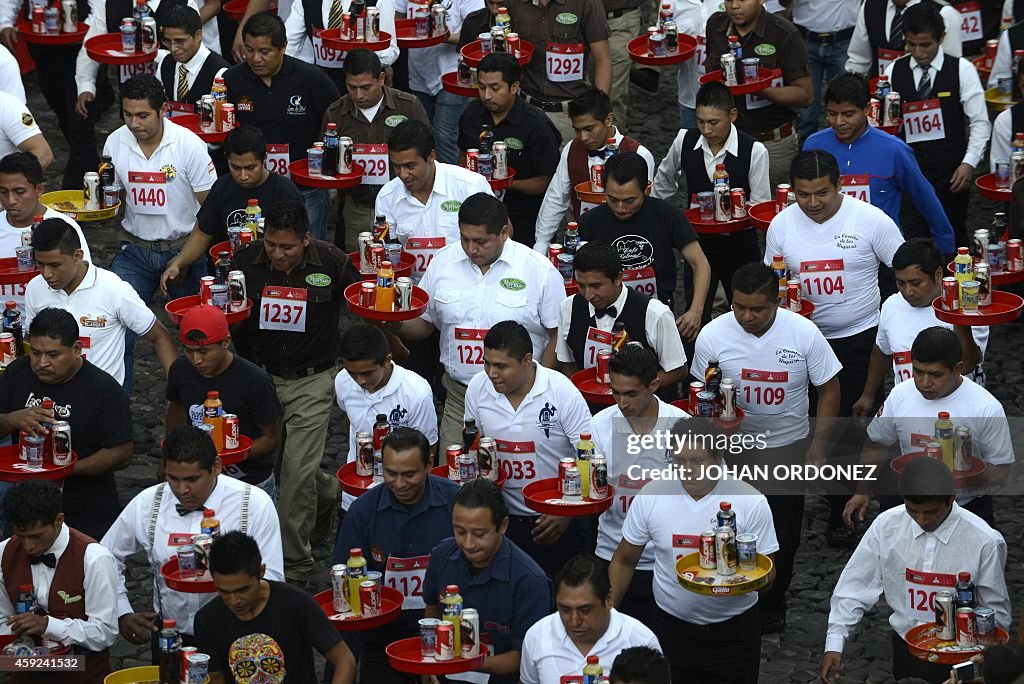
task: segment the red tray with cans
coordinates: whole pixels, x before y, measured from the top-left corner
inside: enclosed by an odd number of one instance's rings
[[[742,423],[745,418],[745,412],[741,407],[737,406],[735,407],[736,417],[732,419],[725,419],[720,417],[713,417],[713,422],[724,430],[732,432],[737,429]],[[698,415],[694,409],[693,411],[688,399],[679,399],[670,404],[692,415]]]
[[[200,129],[200,116],[197,114],[183,114],[173,118],[174,123],[178,124],[196,134],[199,138],[205,142],[214,144],[221,143],[225,140],[230,131],[222,130],[214,132],[205,132]],[[238,126],[237,120],[234,127]]]
[[[1000,202],[1010,202],[1012,193],[1010,187],[1004,188],[997,187],[995,174],[989,173],[978,177],[975,181],[976,186],[980,195],[984,198]]]
[[[17,257],[5,257],[0,259],[0,285],[22,285],[26,284],[38,275],[39,271],[35,268],[28,270],[18,270]]]
[[[749,206],[747,212],[750,223],[755,227],[762,230],[768,230],[771,222],[777,215],[777,206],[775,201],[771,200],[754,204]]]
[[[438,466],[431,469],[431,474],[449,480],[447,463],[444,465]],[[498,479],[493,481],[498,488],[503,488],[506,478],[504,473],[499,467],[498,472]]]
[[[368,319],[382,321],[404,321],[419,317],[425,310],[429,301],[429,296],[426,291],[414,285],[412,289],[412,305],[409,309],[398,311],[379,311],[373,308],[365,307],[359,304],[360,289],[362,282],[350,284],[345,290],[344,295],[351,313]]]
[[[344,52],[346,52],[357,49],[365,49],[373,51],[381,51],[385,50],[391,45],[392,35],[384,31],[380,31],[379,36],[379,40],[374,41],[343,39],[340,36],[340,29],[327,29],[320,34],[324,45],[329,48]]]
[[[490,178],[489,183],[492,191],[497,192],[505,190],[511,186],[515,178],[516,174],[515,169],[508,168],[508,174],[506,178],[500,179]]]
[[[987,643],[980,643],[974,647],[962,647],[958,646],[955,639],[951,640],[939,638],[939,630],[936,623],[925,623],[910,629],[904,637],[909,651],[915,658],[936,664],[953,665],[969,660],[970,658],[983,652],[985,648],[995,645],[1006,643],[1009,639],[1008,633],[997,626],[995,630],[995,636]]]
[[[441,79],[444,90],[460,96],[471,98],[477,98],[479,94],[478,87],[471,85],[464,85],[459,83],[457,72],[450,72],[442,75]]]
[[[200,305],[200,295],[192,295],[186,297],[175,299],[170,301],[165,305],[165,309],[171,322],[175,324],[179,324],[186,311]],[[237,324],[245,320],[250,314],[253,303],[251,298],[247,298],[245,308],[239,311],[226,312],[226,318],[229,325]]]
[[[239,433],[238,438],[238,447],[234,449],[226,449],[218,453],[221,460],[224,465],[230,465],[240,463],[244,461],[249,457],[254,440],[243,434]]]
[[[772,80],[782,75],[781,69],[770,69],[758,67],[758,79],[734,86],[727,86],[734,95],[752,94],[768,88],[771,84]],[[698,78],[701,84],[713,81],[723,82],[723,74],[721,70],[717,70],[706,73]],[[737,64],[737,69],[742,69],[742,65]]]
[[[571,377],[571,382],[580,392],[588,403],[600,405],[611,405],[615,403],[612,397],[610,385],[597,382],[596,367],[576,371]]]
[[[932,303],[936,318],[941,321],[955,325],[976,326],[989,326],[1012,322],[1019,317],[1024,306],[1024,299],[1015,294],[997,290],[991,291],[992,303],[986,306],[979,306],[977,312],[950,311],[942,308],[942,297],[937,297]]]
[[[878,125],[874,127],[881,131],[885,132],[891,135],[895,136],[899,135],[902,128],[903,122],[899,121],[898,123],[890,125]]]
[[[386,586],[381,586],[381,609],[379,614],[374,616],[355,616],[351,612],[340,614],[334,611],[332,604],[334,592],[330,589],[317,593],[314,598],[333,625],[336,631],[345,632],[368,630],[380,627],[392,622],[400,616],[404,597],[401,592],[394,588]]]
[[[122,45],[120,32],[102,34],[91,38],[85,42],[84,47],[88,56],[95,61],[103,64],[122,65],[132,65],[148,63],[156,59],[157,50],[146,52],[139,51],[132,53],[125,53],[121,52]]]
[[[359,186],[362,182],[364,170],[363,165],[353,162],[352,167],[354,172],[350,174],[331,176],[311,176],[308,171],[307,159],[300,159],[291,163],[288,168],[294,182],[298,185],[305,187],[328,189],[346,189]]]
[[[208,573],[194,578],[182,578],[180,573],[177,556],[171,558],[162,565],[160,570],[162,578],[170,589],[182,593],[198,594],[215,593],[216,589],[214,581]]]
[[[37,33],[32,30],[33,23],[29,21],[18,24],[16,28],[19,35],[20,39],[27,43],[46,45],[69,45],[82,43],[85,35],[89,29],[89,25],[82,22],[78,22],[76,31],[69,33],[62,32],[58,33]]]
[[[741,218],[735,218],[728,221],[715,221],[707,222],[700,220],[700,209],[689,209],[684,212],[686,217],[691,224],[695,232],[702,234],[718,234],[729,233],[743,230],[751,226],[751,222],[749,216],[745,216]]]
[[[1019,283],[1024,281],[1024,269],[1017,271],[1005,271],[998,273],[991,273],[991,279],[992,285],[997,286]],[[954,262],[949,262],[946,267],[950,274],[955,274],[955,269]],[[976,264],[980,262],[975,261]]]
[[[15,482],[32,479],[47,480],[61,480],[70,475],[77,460],[77,453],[73,451],[71,463],[65,466],[55,466],[48,456],[40,468],[33,468],[20,459],[20,445],[14,444],[0,447],[0,482]]]
[[[678,34],[678,40],[679,46],[676,52],[657,57],[649,53],[649,39],[647,35],[640,36],[629,41],[627,47],[630,59],[635,63],[648,66],[667,66],[681,63],[687,61],[696,53],[697,41],[695,37],[685,34]]]
[[[470,67],[477,67],[485,55],[482,51],[482,44],[480,40],[476,40],[464,45],[460,52],[466,65]],[[516,59],[520,66],[526,66],[532,59],[535,49],[532,43],[525,40],[520,39],[520,45],[516,55]]]
[[[566,296],[572,296],[579,293],[579,288],[577,283],[574,279],[564,284]]]
[[[249,0],[231,0],[222,5],[221,13],[231,20],[238,21],[242,20],[249,4]],[[263,13],[273,14],[277,14],[277,3],[272,1]]]
[[[400,19],[396,21],[396,30],[398,46],[404,49],[424,48],[442,44],[449,38],[450,32],[446,30],[444,33],[435,36],[421,37],[416,35],[416,19]]]
[[[232,252],[230,241],[223,241],[211,246],[208,251],[209,256],[215,263],[218,257],[218,253],[223,251]]]
[[[358,497],[369,491],[372,487],[381,485],[383,483],[375,483],[372,477],[363,477],[356,474],[356,463],[353,461],[342,466],[336,473],[336,477],[342,490],[351,496]]]
[[[594,191],[591,181],[585,181],[573,187],[579,201],[594,204],[602,204],[606,203],[606,194],[602,191]]]
[[[954,485],[957,489],[978,485],[987,468],[986,462],[978,458],[971,457],[969,462],[970,467],[966,470],[953,470]],[[908,463],[918,458],[926,457],[926,451],[917,451],[897,456],[890,461],[890,467],[897,476],[901,476],[904,469]]]
[[[612,505],[616,489],[609,483],[607,496],[601,499],[592,499],[586,497],[579,501],[566,501],[562,499],[562,495],[558,488],[559,482],[558,478],[548,478],[532,482],[524,487],[522,491],[525,503],[530,509],[542,514],[570,517],[584,516],[602,513]]]
[[[415,257],[411,253],[403,252],[398,266],[393,268],[396,278],[403,277],[410,277],[415,263]],[[361,261],[359,252],[348,253],[350,260],[358,271],[361,265]],[[362,280],[367,281],[372,281],[377,279],[376,273],[360,273]]]
[[[387,645],[386,650],[389,666],[393,669],[403,673],[417,675],[450,675],[473,671],[483,666],[488,650],[481,645],[481,654],[472,658],[465,658],[459,657],[452,660],[441,661],[433,659],[424,659],[422,656],[420,636],[400,640]]]

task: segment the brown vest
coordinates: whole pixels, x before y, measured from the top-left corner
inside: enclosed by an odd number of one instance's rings
[[[590,173],[587,150],[577,137],[571,141],[567,160],[567,166],[570,182],[570,199],[574,217],[578,221],[581,213],[581,203],[575,192],[576,185],[590,180]],[[619,152],[636,152],[639,146],[637,141],[624,135],[619,145]]]
[[[87,620],[84,582],[85,578],[84,558],[87,546],[98,542],[68,526],[70,536],[68,546],[57,562],[48,599],[48,614],[58,619],[66,618]],[[85,656],[86,672],[16,674],[12,676],[12,684],[40,683],[55,684],[102,684],[105,676],[110,674],[109,648],[96,653],[76,646],[74,652]],[[16,604],[20,585],[33,583],[29,558],[16,534],[11,537],[4,550],[0,564],[4,577],[4,587],[12,604]],[[66,603],[58,591],[69,597],[81,596],[80,600]]]

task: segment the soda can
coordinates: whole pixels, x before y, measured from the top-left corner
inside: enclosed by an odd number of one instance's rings
[[[1024,248],[1022,248],[1022,240],[1018,239],[1009,239],[1006,244],[1006,270],[1011,271],[1019,271],[1024,270]]]
[[[478,460],[470,453],[461,453],[458,460],[459,472],[459,478],[460,482],[465,483],[477,479],[478,475]]]
[[[883,125],[890,126],[897,125],[902,119],[902,103],[900,93],[893,91],[886,95],[883,104]]]
[[[493,172],[493,155],[489,152],[481,152],[477,158],[477,173],[478,173],[488,180],[491,180]]]
[[[222,417],[223,432],[225,441],[225,450],[235,450],[239,448],[239,438],[240,434],[238,417],[236,414],[224,413]]]
[[[992,273],[1002,273],[1005,269],[1006,262],[1004,244],[996,242],[988,245],[986,256],[986,261]]]
[[[437,648],[437,628],[441,624],[441,620],[434,618],[423,618],[418,621],[421,647],[421,658],[425,660],[430,659],[434,659]]]
[[[470,67],[465,61],[463,56],[460,54],[458,55],[457,74],[458,85],[467,86],[471,85]]]
[[[732,527],[726,526],[718,528],[715,535],[716,571],[718,575],[726,576],[735,574],[737,569],[736,534]]]
[[[221,118],[220,125],[221,131],[230,131],[234,129],[236,124],[235,117],[235,106],[231,103],[223,103],[220,108],[221,112]]]
[[[736,536],[736,545],[739,569],[745,571],[752,571],[756,569],[757,565],[757,558],[756,547],[757,535],[750,533],[744,533]]]
[[[582,499],[582,483],[580,470],[574,463],[565,468],[561,490],[563,500],[578,501]]]
[[[716,542],[716,532],[712,529],[707,529],[701,533],[700,539],[699,556],[699,564],[702,569],[717,569]]]
[[[58,33],[60,29],[60,11],[54,6],[47,6],[44,11],[44,29],[45,33],[52,34]]]
[[[1013,83],[1013,75],[1006,73],[998,73],[995,77],[997,88],[1000,92],[1008,95],[1012,93]]]
[[[959,310],[959,283],[955,277],[943,277],[941,285],[941,305],[944,311],[954,311]]]
[[[101,190],[99,180],[99,174],[96,172],[86,172],[83,177],[84,208],[89,211],[95,211],[101,209]]]
[[[141,46],[143,52],[153,52],[157,50],[159,39],[156,21],[154,17],[148,16],[142,19],[140,30]]]
[[[802,303],[800,293],[800,287],[799,283],[787,282],[787,299],[788,307],[791,311],[799,313],[802,309]]]
[[[610,384],[609,363],[613,351],[606,349],[601,349],[597,351],[596,362],[596,379],[598,383],[606,385]]]
[[[431,6],[431,16],[434,36],[438,36],[443,34],[448,31],[446,20],[446,16],[445,7],[440,2]]]
[[[402,250],[402,245],[398,242],[385,243],[385,248],[386,260],[390,261],[395,268],[397,268],[401,262]]]
[[[979,283],[975,280],[961,282],[961,311],[966,312],[977,312],[979,307]]]
[[[439,661],[449,661],[455,659],[455,650],[454,627],[452,623],[445,621],[441,621],[436,627],[436,640],[434,658]]]
[[[759,58],[755,57],[742,58],[743,82],[748,83],[758,80],[759,76]]]
[[[599,162],[592,165],[590,168],[591,192],[605,192],[604,181],[604,163]]]
[[[66,421],[61,420],[53,423],[51,427],[52,443],[52,460],[54,466],[67,466],[71,464],[73,455],[72,451],[71,432],[70,424]]]
[[[478,160],[480,153],[479,149],[471,148],[466,150],[466,165],[467,169],[473,172],[478,172]]]
[[[33,7],[32,14],[32,32],[41,34],[45,33],[45,9],[42,7]]]
[[[200,303],[204,305],[210,305],[212,301],[212,287],[215,283],[215,276],[203,276],[200,280],[200,289],[199,293],[200,299]]]
[[[714,393],[706,391],[702,391],[697,394],[697,400],[696,413],[692,414],[702,417],[713,418],[715,413],[715,403],[716,397]]]
[[[62,24],[61,31],[67,33],[75,33],[78,29],[77,1],[73,0],[64,0],[61,4]]]
[[[229,304],[231,312],[236,312],[244,310],[248,304],[247,297],[246,281],[244,272],[240,270],[231,270],[228,275],[227,283],[229,290]]]
[[[987,263],[986,253],[988,248],[989,234],[988,229],[983,229],[974,230],[972,246],[976,261],[983,261]]]
[[[497,462],[497,456],[496,443],[493,437],[481,437],[478,448],[478,473],[480,477],[494,481],[498,480],[499,466]]]
[[[420,38],[425,38],[430,36],[430,12],[428,8],[424,6],[418,6],[413,11],[413,17],[415,24],[416,36]]]
[[[197,534],[192,536],[192,545],[194,546],[196,559],[196,575],[203,575],[209,568],[209,552],[214,538],[209,534]]]
[[[956,610],[956,641],[958,646],[962,648],[973,647],[977,645],[977,628],[976,617],[974,609],[969,607],[961,607]]]
[[[396,310],[401,311],[407,311],[412,309],[412,289],[413,287],[411,278],[407,277],[398,277],[395,282],[395,294]]]
[[[715,200],[714,193],[710,191],[704,191],[697,194],[698,207],[701,221],[706,222],[710,222],[714,220],[715,214]]]
[[[366,7],[365,12],[365,40],[368,42],[380,42],[380,10],[376,7]]]
[[[208,681],[208,677],[210,656],[207,654],[195,652],[186,655],[186,668],[183,672],[187,674],[187,680],[188,684],[203,684]]]
[[[25,272],[33,270],[36,267],[34,253],[34,249],[30,246],[19,245],[15,249],[15,253],[18,271]]]
[[[934,442],[929,442],[924,445],[925,456],[942,461],[943,459],[943,451],[941,443]]]
[[[956,632],[954,608],[955,605],[953,593],[949,591],[937,591],[934,600],[937,634],[938,638],[950,641],[956,639]]]
[[[129,17],[122,20],[120,27],[122,52],[129,54],[134,54],[137,50],[137,43],[138,28],[133,19]]]
[[[591,458],[590,473],[590,481],[589,498],[593,500],[599,500],[607,498],[608,494],[608,474],[606,458],[602,455],[595,455]]]
[[[481,44],[481,54],[485,56],[491,52],[491,35],[490,31],[479,33],[478,38]]]
[[[991,642],[995,635],[995,613],[994,609],[983,607],[975,608],[976,635],[978,640],[983,643]]]
[[[14,361],[17,355],[16,341],[12,332],[2,332],[0,335],[0,367],[5,367]]]
[[[206,133],[212,133],[216,131],[215,97],[208,94],[202,96],[198,104],[198,108],[200,131]]]
[[[211,305],[220,309],[226,313],[230,312],[230,303],[228,287],[226,283],[214,283],[210,288]]]
[[[558,256],[563,253],[564,249],[563,245],[560,243],[550,243],[548,249],[548,257],[557,271],[558,263]]]
[[[521,42],[519,34],[511,31],[510,33],[506,34],[506,42],[508,53],[517,57],[519,54],[521,46]]]
[[[557,269],[559,273],[563,278],[564,283],[571,283],[574,277],[574,254],[562,253],[557,256]]]
[[[372,242],[370,249],[370,264],[373,270],[371,271],[374,273],[378,272],[381,268],[382,264],[386,257],[386,251],[382,243],[378,242]]]
[[[346,565],[344,563],[332,565],[330,573],[331,577],[332,593],[332,609],[337,613],[345,613],[351,611],[350,597],[349,590],[348,570]]]
[[[739,85],[738,76],[738,68],[736,63],[736,59],[730,52],[722,55],[720,59],[723,78],[723,83],[728,86],[735,86]]]
[[[39,436],[24,432],[22,432],[20,438],[20,460],[25,461],[28,465],[41,468],[44,464],[44,456],[46,440],[46,436]]]
[[[103,208],[109,208],[117,206],[120,200],[120,186],[115,184],[102,187],[102,194],[101,203]]]
[[[372,233],[369,231],[364,231],[359,233],[357,237],[358,253],[360,260],[360,273],[371,273],[369,269],[369,259],[367,258],[369,254],[369,246],[372,241]]]
[[[662,57],[666,56],[665,38],[664,34],[656,30],[648,34],[648,51],[650,56],[657,57]]]
[[[736,418],[736,401],[737,387],[735,381],[730,378],[723,378],[720,384],[721,406],[721,418],[728,420],[732,420]]]
[[[730,190],[732,211],[732,219],[741,219],[747,216],[745,192],[744,188],[734,188]]]
[[[666,54],[671,55],[677,54],[679,50],[678,29],[675,21],[665,21],[662,26],[662,32],[665,38],[665,48]]]
[[[504,179],[508,177],[508,165],[507,144],[503,141],[495,141],[492,146],[493,164],[492,178],[497,179]]]
[[[1010,164],[1008,159],[1002,158],[996,160],[994,164],[995,182],[996,187],[1002,189],[1008,189],[1010,186]]]
[[[701,381],[692,381],[689,383],[688,402],[688,412],[691,414],[695,414],[698,404],[698,394],[704,391],[705,387],[705,383]]]
[[[979,284],[979,306],[990,306],[992,302],[991,268],[987,263],[978,263],[975,267],[975,273],[974,278]]]
[[[181,662],[180,666],[181,670],[181,676],[180,680],[182,684],[188,684],[188,656],[199,652],[197,647],[182,646],[180,649],[180,656]]]
[[[776,195],[775,200],[777,213],[782,212],[788,205],[789,207],[788,197],[792,190],[791,184],[778,184],[776,188]]]
[[[458,444],[448,445],[446,449],[446,461],[448,468],[450,480],[457,482],[459,481],[459,470],[458,459],[462,452],[462,446]]]
[[[891,86],[889,82],[888,77],[880,76],[877,81],[875,92],[875,96],[881,100],[885,98],[891,91]]]
[[[191,543],[178,547],[177,552],[177,557],[179,572],[179,576],[183,579],[192,578],[198,576],[197,568],[195,548]]]
[[[467,608],[462,611],[460,618],[461,654],[462,658],[473,658],[480,655],[480,635],[479,614],[477,610],[472,608]]]
[[[559,462],[557,485],[558,492],[563,494],[563,488],[566,471],[571,467],[576,466],[576,462],[574,458],[568,457],[562,457]]]
[[[360,583],[359,588],[360,609],[363,617],[374,617],[380,615],[381,605],[381,595],[379,582],[368,580]]]
[[[869,101],[866,112],[868,123],[872,126],[876,127],[881,125],[881,100],[876,97],[872,97]]]

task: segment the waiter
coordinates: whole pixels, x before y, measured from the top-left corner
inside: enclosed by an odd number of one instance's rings
[[[157,60],[156,73],[164,86],[171,112],[195,113],[197,104],[203,95],[210,94],[215,78],[221,76],[230,64],[219,54],[204,46],[202,22],[197,11],[188,6],[178,5],[168,11],[162,22],[163,40],[167,51],[161,53]]]
[[[871,78],[883,73],[888,66],[905,51],[905,34],[903,26],[903,13],[910,7],[923,0],[866,0],[861,6],[849,47],[845,70]],[[962,43],[960,33],[962,18],[952,4],[942,3],[941,13],[945,26],[946,37],[944,50],[952,57],[962,57]],[[1013,52],[1008,52],[1002,65],[1004,72],[1010,73],[1009,63]],[[1006,32],[1000,39],[1000,52],[1006,42]],[[991,80],[988,87],[996,87]]]

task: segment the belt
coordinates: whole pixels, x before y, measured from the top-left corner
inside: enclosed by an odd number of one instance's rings
[[[783,139],[793,134],[794,130],[792,122],[788,122],[777,128],[761,132],[748,132],[755,140],[763,142]]]
[[[320,365],[294,370],[289,370],[274,368],[261,364],[261,367],[270,374],[286,380],[302,379],[334,368],[335,363],[326,363]]]
[[[636,11],[640,9],[639,7],[633,7],[629,8],[625,8],[606,12],[606,19],[616,19],[621,17],[630,12]]]
[[[185,244],[190,234],[187,234],[171,240],[144,240],[128,232],[122,228],[118,238],[121,241],[136,245],[154,252],[165,252],[180,248]]]
[[[527,101],[545,112],[559,113],[565,111],[563,102],[551,102],[538,99],[531,96],[527,96]]]
[[[850,27],[841,31],[821,33],[810,31],[800,26],[796,27],[808,41],[816,43],[821,46],[827,46],[832,44],[850,39],[854,31],[854,27]]]

